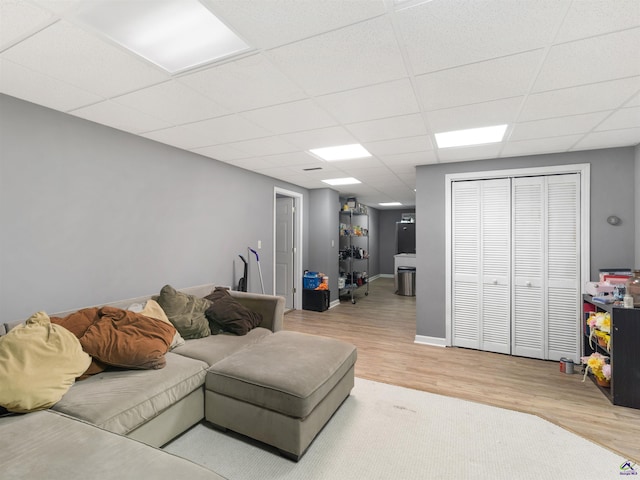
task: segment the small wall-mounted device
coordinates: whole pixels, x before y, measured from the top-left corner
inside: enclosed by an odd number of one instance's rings
[[[612,216],[607,217],[607,223],[608,223],[613,226],[616,226],[620,224],[621,223],[621,219],[618,217],[614,215],[610,215]]]

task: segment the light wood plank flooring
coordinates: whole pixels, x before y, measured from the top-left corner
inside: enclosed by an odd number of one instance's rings
[[[588,378],[583,384],[581,374],[568,375],[560,372],[558,363],[459,348],[445,348],[416,344],[415,297],[398,296],[393,293],[393,278],[379,278],[370,284],[370,294],[366,297],[360,292],[356,304],[346,301],[326,312],[295,310],[285,315],[284,329],[338,338],[353,343],[359,349],[355,372],[358,377],[371,380],[469,400],[537,415],[620,454],[630,460],[640,464],[640,410],[614,406]]]

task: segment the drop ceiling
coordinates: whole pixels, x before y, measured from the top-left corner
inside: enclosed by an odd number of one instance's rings
[[[174,76],[78,23],[73,14],[80,2],[76,0],[0,0],[0,92],[310,189],[327,187],[321,179],[353,176],[363,183],[333,188],[366,204],[396,201],[415,206],[415,167],[421,165],[637,145],[640,141],[640,0],[429,0],[201,0],[204,4],[253,48],[250,52]],[[434,133],[507,123],[506,138],[500,143],[459,148],[437,149]],[[360,142],[373,157],[327,163],[307,153],[309,149]]]

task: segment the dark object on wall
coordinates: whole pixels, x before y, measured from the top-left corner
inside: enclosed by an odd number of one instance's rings
[[[303,297],[302,301],[303,305],[303,310],[308,310],[320,312],[326,311],[329,307],[330,291],[328,290],[317,290],[303,289]]]
[[[244,267],[243,276],[239,281],[237,289],[238,291],[245,292],[247,291],[247,283],[248,267],[248,263],[241,254],[240,256],[239,254],[240,259],[244,262]]]
[[[410,223],[396,222],[396,254],[405,253],[409,253],[416,254],[416,248],[415,223]]]

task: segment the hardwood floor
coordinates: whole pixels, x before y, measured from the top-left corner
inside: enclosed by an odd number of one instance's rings
[[[284,329],[338,338],[353,343],[359,349],[355,372],[357,377],[478,402],[537,415],[620,454],[627,459],[640,463],[640,410],[614,406],[588,378],[584,383],[578,367],[574,376],[561,373],[557,362],[538,360],[459,348],[446,348],[416,344],[415,297],[398,296],[393,293],[393,278],[380,278],[370,284],[370,295],[359,294],[356,305],[346,301],[326,312],[295,310],[284,316]]]

